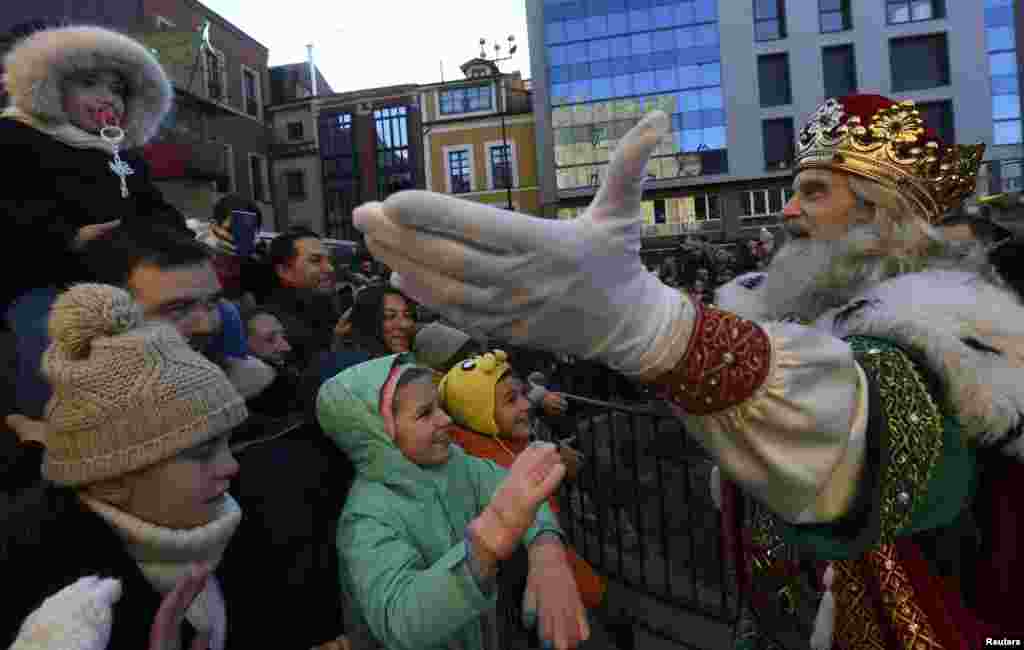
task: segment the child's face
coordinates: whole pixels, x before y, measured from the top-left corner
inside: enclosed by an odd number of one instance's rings
[[[63,107],[72,124],[87,132],[98,133],[102,127],[112,124],[122,125],[125,115],[125,97],[127,93],[127,87],[120,75],[111,71],[99,71],[70,76],[65,82],[63,92]]]
[[[508,375],[495,385],[495,408],[494,419],[501,437],[521,439],[528,439],[530,435],[530,404],[526,397],[526,388],[522,380],[513,375]]]
[[[225,434],[183,452],[177,456],[132,475],[126,481],[130,488],[126,503],[122,504],[124,510],[150,523],[173,529],[186,529],[205,525],[215,519],[231,481],[239,473],[239,465],[229,448],[229,435]]]

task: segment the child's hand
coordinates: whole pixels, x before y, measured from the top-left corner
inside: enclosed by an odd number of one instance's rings
[[[570,446],[574,438],[570,438],[559,442],[559,453],[563,464],[566,468],[566,474],[565,478],[570,481],[575,481],[585,458],[583,454]]]
[[[568,402],[561,393],[549,392],[544,396],[542,404],[545,414],[549,416],[560,416],[565,414],[568,408]]]
[[[73,248],[80,249],[86,244],[98,238],[121,225],[121,220],[116,220],[103,223],[87,225],[79,229],[73,244]]]

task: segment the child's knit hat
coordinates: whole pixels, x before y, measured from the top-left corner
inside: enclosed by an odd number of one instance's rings
[[[479,433],[494,436],[500,434],[494,418],[495,408],[495,388],[498,383],[512,368],[504,351],[494,350],[483,355],[474,357],[465,361],[448,372],[441,381],[438,390],[442,407],[456,423]]]

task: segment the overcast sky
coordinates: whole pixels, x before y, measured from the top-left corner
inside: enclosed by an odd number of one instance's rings
[[[270,49],[270,66],[305,61],[307,43],[314,43],[314,56],[319,69],[336,92],[407,83],[431,83],[441,81],[442,63],[445,81],[462,77],[459,65],[480,54],[479,39],[498,40],[507,50],[507,36],[513,34],[519,47],[513,59],[502,64],[502,72],[521,71],[524,78],[530,77],[524,0],[279,0],[264,3],[251,0],[203,0],[205,4]]]

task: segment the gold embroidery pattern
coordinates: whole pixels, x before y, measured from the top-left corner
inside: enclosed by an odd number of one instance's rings
[[[894,545],[887,544],[867,554],[867,565],[879,581],[878,587],[881,594],[881,611],[902,647],[908,650],[942,650],[943,646],[929,622],[928,617],[916,602],[915,590],[910,581],[909,577],[898,556]]]
[[[657,380],[663,396],[677,404],[686,413],[694,415],[707,415],[725,410],[741,403],[753,396],[767,379],[771,364],[771,345],[767,333],[756,323],[712,306],[695,303],[697,315],[687,351],[674,369]]]
[[[887,650],[874,600],[869,592],[865,572],[865,562],[863,557],[851,560],[832,561],[832,567],[834,572],[832,590],[836,605],[834,631],[834,638],[837,646],[843,650]]]
[[[922,499],[934,466],[940,456],[943,446],[943,416],[911,359],[899,348],[883,340],[866,337],[855,336],[847,339],[859,363],[867,375],[877,382],[882,402],[881,407],[886,417],[889,442],[889,465],[881,478],[882,490],[880,509],[881,531],[879,544],[891,544],[911,522],[912,515]]]
[[[832,562],[834,578],[832,591],[836,601],[834,638],[840,648],[852,650],[856,649],[883,650],[887,648],[883,627],[896,639],[903,650],[943,650],[944,646],[938,638],[925,613],[917,604],[915,591],[893,545],[887,543],[857,559]]]

